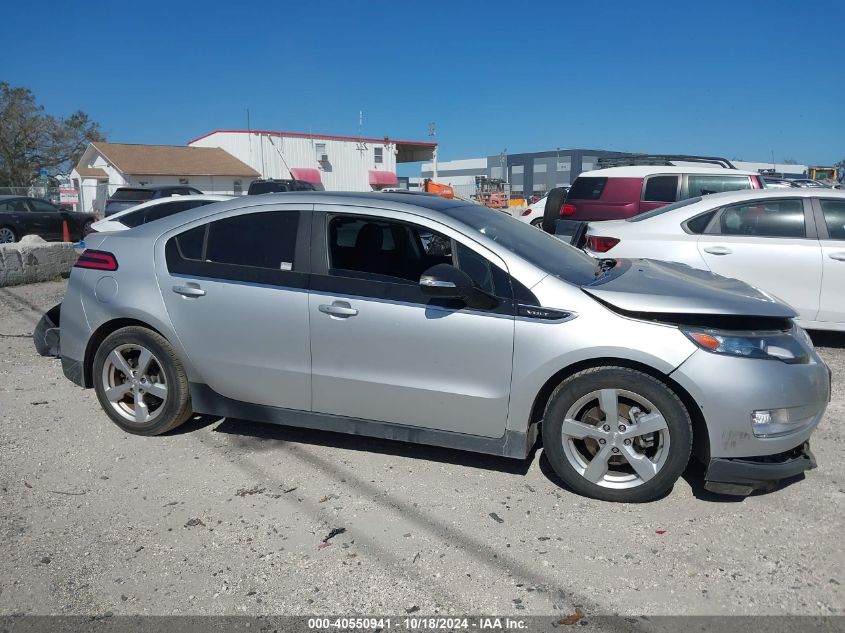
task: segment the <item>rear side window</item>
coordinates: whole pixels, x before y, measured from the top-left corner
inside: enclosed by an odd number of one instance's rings
[[[702,196],[721,192],[752,189],[749,176],[705,175],[688,175],[688,197]]]
[[[575,181],[567,194],[567,199],[582,200],[594,200],[599,199],[608,181],[608,177],[578,177]]]
[[[155,192],[151,190],[143,189],[122,189],[118,189],[111,195],[110,200],[146,201],[152,199]]]
[[[228,267],[245,267],[278,271],[293,271],[294,267],[299,211],[271,211],[239,215],[217,220],[182,233],[169,240],[167,247],[168,265],[171,271],[215,277],[222,276],[214,273],[222,270],[217,265]],[[247,276],[235,276],[223,275],[224,278],[244,279],[253,280]],[[187,266],[180,266],[180,262],[187,262]]]
[[[709,224],[718,210],[713,210],[695,217],[687,221],[685,225],[684,225],[688,231],[694,234],[703,234]]]
[[[775,237],[798,238],[806,237],[803,204],[801,200],[793,199],[791,200],[761,200],[745,204],[731,206],[724,208],[719,220],[720,233],[724,235],[741,235],[763,237]]]
[[[845,240],[845,201],[821,200],[821,205],[828,231],[830,239],[839,240]]]
[[[679,176],[675,175],[661,175],[659,176],[652,176],[646,179],[642,200],[652,202],[675,202],[677,199]]]

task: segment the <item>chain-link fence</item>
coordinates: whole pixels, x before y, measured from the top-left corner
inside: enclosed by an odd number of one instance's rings
[[[45,185],[31,185],[20,187],[0,187],[0,196],[19,196],[43,199],[55,205],[68,210],[81,211],[81,200],[79,191],[71,187],[61,187]]]

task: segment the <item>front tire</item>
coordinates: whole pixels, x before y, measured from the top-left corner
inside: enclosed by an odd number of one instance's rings
[[[688,411],[676,394],[663,382],[645,373],[625,367],[606,366],[583,370],[565,379],[553,393],[546,408],[542,427],[544,451],[555,473],[574,491],[588,497],[613,502],[644,502],[654,500],[669,492],[686,467],[691,453],[692,425]]]
[[[114,331],[101,343],[95,354],[93,365],[93,377],[96,394],[104,410],[115,424],[129,433],[148,436],[158,435],[176,428],[191,416],[191,405],[188,381],[183,367],[172,347],[164,337],[144,327],[130,326]]]

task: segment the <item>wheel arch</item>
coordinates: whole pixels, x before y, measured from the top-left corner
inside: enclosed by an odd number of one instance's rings
[[[117,318],[104,323],[97,328],[88,339],[83,362],[83,381],[86,388],[93,388],[93,365],[94,357],[101,343],[112,333],[122,328],[130,326],[137,326],[146,328],[158,334],[170,342],[167,336],[158,329],[147,323],[137,319],[129,318]]]
[[[615,366],[638,370],[666,384],[681,400],[691,418],[693,430],[693,454],[699,459],[706,462],[709,457],[709,436],[704,416],[699,405],[688,391],[668,375],[657,369],[642,362],[616,357],[597,357],[576,362],[561,369],[551,376],[542,386],[535,397],[530,416],[529,426],[541,423],[548,402],[555,388],[568,377],[586,369],[603,366]]]

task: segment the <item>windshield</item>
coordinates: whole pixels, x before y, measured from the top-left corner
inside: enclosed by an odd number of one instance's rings
[[[652,217],[658,216],[667,212],[693,204],[701,201],[701,197],[692,198],[683,200],[661,207],[652,210],[629,218],[625,221],[632,222],[637,222],[648,219]]]
[[[552,236],[502,212],[478,205],[467,205],[451,208],[446,211],[451,217],[477,231],[518,256],[542,270],[576,285],[582,285],[594,281],[596,274],[598,262],[583,252]]]

